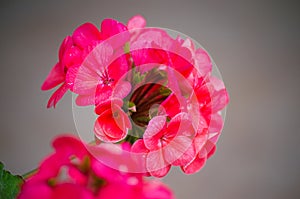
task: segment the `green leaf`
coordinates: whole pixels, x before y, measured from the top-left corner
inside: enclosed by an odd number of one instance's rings
[[[2,162],[0,162],[0,199],[15,199],[20,190],[21,186],[22,182],[23,184],[23,179],[19,176],[12,175],[11,173],[5,170],[4,171],[4,166]]]

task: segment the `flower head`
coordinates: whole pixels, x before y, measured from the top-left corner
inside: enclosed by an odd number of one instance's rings
[[[62,82],[64,86],[54,94],[56,100],[52,100],[55,104],[68,88],[77,95],[76,102],[79,106],[93,105],[97,118],[94,125],[94,136],[102,142],[117,143],[128,142],[132,145],[131,152],[142,166],[141,173],[158,177],[166,175],[172,166],[180,166],[183,172],[190,174],[199,171],[216,149],[216,143],[223,127],[223,120],[221,113],[229,102],[227,91],[222,81],[213,75],[213,63],[207,52],[201,47],[197,46],[192,39],[179,36],[172,37],[169,30],[158,28],[145,28],[146,22],[144,18],[138,15],[130,19],[127,26],[113,19],[105,19],[101,24],[101,30],[99,31],[89,24],[79,27],[63,46],[60,54],[67,54],[67,59],[60,58],[59,67],[53,69],[53,74],[47,78],[45,89]],[[64,73],[58,70],[64,67]]]

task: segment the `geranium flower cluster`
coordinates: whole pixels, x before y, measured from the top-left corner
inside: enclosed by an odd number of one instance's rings
[[[128,146],[124,145],[122,150],[121,145],[116,148],[110,148],[111,146],[100,145],[96,146],[86,145],[76,138],[69,135],[57,137],[53,143],[55,152],[46,158],[39,167],[37,172],[27,180],[23,185],[20,193],[18,197],[20,199],[64,199],[68,198],[77,199],[108,199],[106,198],[117,199],[121,198],[128,199],[173,199],[174,196],[168,187],[158,181],[144,181],[142,174],[134,174],[123,171],[116,170],[109,167],[99,159],[114,162],[119,160],[123,150],[128,150]],[[89,150],[96,152],[98,158],[90,154]],[[130,165],[123,164],[123,170]]]
[[[212,75],[212,62],[209,55],[204,49],[196,47],[192,39],[178,36],[174,38],[169,35],[167,30],[159,28],[146,28],[146,20],[140,16],[133,16],[126,25],[112,19],[106,19],[102,21],[100,30],[90,23],[83,24],[74,31],[72,35],[65,38],[59,50],[59,60],[50,73],[42,86],[43,91],[60,85],[51,97],[48,103],[48,107],[55,106],[68,89],[77,94],[76,103],[80,106],[95,105],[95,112],[98,116],[94,126],[94,133],[97,139],[103,142],[120,143],[127,141],[132,144],[131,152],[135,158],[143,167],[141,171],[147,175],[162,177],[166,175],[172,166],[180,166],[184,173],[190,174],[199,171],[215,150],[217,141],[223,126],[223,121],[221,113],[229,101],[228,94],[222,81]]]

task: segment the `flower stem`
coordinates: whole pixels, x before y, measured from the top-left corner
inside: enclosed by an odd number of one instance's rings
[[[35,174],[38,170],[37,168],[35,169],[34,169],[22,175],[22,177],[25,181],[26,180]]]

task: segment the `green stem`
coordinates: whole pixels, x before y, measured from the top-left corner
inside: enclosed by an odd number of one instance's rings
[[[22,177],[25,181],[26,180],[35,174],[38,170],[37,168],[35,169],[34,169],[22,175]]]

